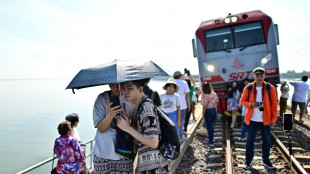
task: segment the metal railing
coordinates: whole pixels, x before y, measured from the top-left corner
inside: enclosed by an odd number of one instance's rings
[[[57,158],[57,156],[55,156],[50,158],[49,158],[38,163],[32,166],[17,173],[18,174],[24,174],[34,170],[35,169],[36,169],[40,167],[41,167],[46,164],[53,161],[53,160]],[[86,160],[89,156],[90,164],[88,167],[91,172],[93,168],[93,156],[91,152],[92,152],[94,139],[91,139],[85,142],[82,143],[86,145],[86,149],[88,146],[90,150],[89,151],[87,155],[86,153]],[[55,166],[58,164],[54,165]]]

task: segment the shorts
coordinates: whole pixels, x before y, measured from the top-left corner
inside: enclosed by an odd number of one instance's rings
[[[297,108],[297,105],[299,105],[300,112],[303,113],[305,109],[305,102],[297,102],[292,100],[292,104],[291,109],[292,112],[296,112]]]

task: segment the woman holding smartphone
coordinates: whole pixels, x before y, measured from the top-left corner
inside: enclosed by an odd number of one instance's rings
[[[108,84],[111,90],[101,93],[97,98],[94,105],[93,114],[94,127],[97,128],[96,134],[94,138],[95,142],[93,150],[94,158],[93,160],[94,164],[94,174],[107,173],[112,173],[133,174],[133,160],[127,158],[118,154],[115,152],[116,136],[116,121],[115,117],[120,114],[121,110],[119,103],[119,99],[120,93],[119,88],[119,84]],[[130,118],[133,114],[134,109],[135,111],[135,106],[131,102],[127,102],[124,100],[125,109],[126,115],[127,113]],[[111,103],[110,98],[112,101]]]

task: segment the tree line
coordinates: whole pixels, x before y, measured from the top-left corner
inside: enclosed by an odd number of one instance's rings
[[[281,78],[301,78],[302,76],[306,76],[310,77],[310,71],[306,71],[304,70],[301,72],[297,72],[294,70],[289,70],[285,73],[280,73]]]

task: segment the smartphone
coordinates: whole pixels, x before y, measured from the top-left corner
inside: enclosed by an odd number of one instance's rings
[[[113,96],[110,98],[110,102],[112,102],[114,103],[110,106],[113,107],[121,105],[120,104],[119,97],[117,96]]]
[[[286,131],[292,131],[293,129],[293,115],[290,113],[284,113],[283,116],[283,130]]]

